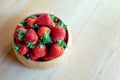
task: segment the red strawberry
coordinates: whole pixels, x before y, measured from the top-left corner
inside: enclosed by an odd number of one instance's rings
[[[62,55],[64,51],[64,47],[66,47],[66,42],[62,41],[63,40],[58,40],[58,42],[51,45],[50,50],[48,56],[49,54],[49,59],[54,59]]]
[[[59,40],[64,40],[66,34],[66,30],[64,28],[57,26],[53,27],[51,29],[51,34],[52,40],[53,42],[57,42]]]
[[[30,53],[30,59],[34,61],[35,61],[39,58],[35,57],[33,53]]]
[[[43,45],[40,47],[39,45],[35,45],[34,49],[33,47],[33,52],[34,56],[38,58],[42,57],[46,55],[46,47],[47,46]]]
[[[50,59],[54,59],[62,55],[64,51],[64,48],[59,46],[56,42],[55,44],[53,44],[50,48],[49,57]]]
[[[25,43],[32,42],[36,43],[38,41],[38,37],[36,33],[33,29],[29,29],[27,33],[28,34],[26,34],[24,39]]]
[[[39,28],[37,32],[39,38],[40,38],[45,34],[49,34],[50,30],[48,27],[43,26]]]
[[[21,55],[25,55],[29,50],[29,48],[24,44],[20,44],[19,52]]]
[[[47,26],[55,26],[55,24],[52,20],[50,14],[44,13],[46,14],[42,14],[37,18],[36,23],[40,25]]]
[[[27,19],[27,28],[29,29],[33,26],[37,19],[37,17],[36,16],[32,16],[28,18]]]
[[[16,30],[15,31],[14,37],[15,37],[16,42],[20,42],[24,39],[23,38],[25,35],[27,31],[23,26],[17,26]]]

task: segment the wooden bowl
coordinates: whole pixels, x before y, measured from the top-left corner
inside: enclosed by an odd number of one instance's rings
[[[56,58],[57,59],[49,60],[49,61],[32,61],[32,60],[27,60],[26,58],[18,53],[17,53],[14,51],[15,54],[18,60],[26,66],[33,69],[45,69],[45,68],[49,68],[52,67],[65,61],[64,60],[66,59],[67,56],[69,55],[69,49],[70,49],[72,43],[71,34],[70,34],[70,30],[67,28],[67,31],[68,31],[68,41],[67,41],[67,47],[65,49],[64,53],[60,57]],[[14,48],[14,37],[12,42],[13,42],[13,48]],[[14,49],[13,49],[14,50]]]

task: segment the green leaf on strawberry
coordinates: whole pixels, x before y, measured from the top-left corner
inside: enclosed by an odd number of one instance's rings
[[[66,25],[61,21],[57,23],[56,26],[59,26],[65,29],[67,29],[67,25]]]
[[[30,49],[34,48],[35,42],[27,42],[27,47],[32,48]]]
[[[30,16],[28,17],[30,18],[34,18],[34,16],[32,15]]]
[[[41,49],[43,46],[43,44],[48,44],[52,43],[52,41],[50,35],[51,34],[44,34],[38,42],[38,43]]]
[[[51,15],[51,18],[53,22],[57,21],[57,17],[55,15]]]
[[[19,50],[19,45],[18,44],[14,44],[14,48],[15,52],[18,52]]]
[[[65,41],[59,40],[57,41],[59,42],[57,42],[59,46],[64,47],[66,47],[67,46]]]
[[[47,43],[52,43],[52,42],[51,38],[49,34],[44,34],[41,39],[44,44]]]
[[[24,27],[25,26],[27,22],[26,20],[22,20],[21,23]]]
[[[25,35],[27,32],[27,30],[19,30],[18,34],[17,34],[19,39],[22,40]]]

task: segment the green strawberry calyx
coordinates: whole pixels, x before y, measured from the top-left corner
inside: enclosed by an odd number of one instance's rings
[[[27,30],[19,30],[17,36],[18,34],[18,38],[21,40],[22,40],[27,32]]]
[[[65,29],[67,29],[67,25],[66,25],[61,21],[57,23],[56,26],[59,26]]]
[[[32,48],[30,49],[34,48],[35,42],[27,42],[27,47]]]
[[[18,52],[19,50],[20,49],[18,44],[14,44],[14,48],[15,52]]]
[[[41,38],[41,39],[44,44],[47,43],[52,43],[52,41],[50,35],[45,33]]]
[[[61,47],[66,47],[67,45],[65,41],[59,40],[58,39],[57,44]]]
[[[34,20],[34,16],[32,15],[30,16],[29,17],[29,18],[33,18]]]
[[[24,27],[26,25],[27,21],[25,20],[23,20],[19,23],[22,24]]]
[[[51,34],[47,34],[45,33],[40,39],[38,42],[38,43],[40,46],[40,48],[42,48],[44,44],[51,43],[52,43],[52,41],[50,35]]]
[[[51,15],[51,18],[53,22],[57,21],[57,17],[55,15]]]

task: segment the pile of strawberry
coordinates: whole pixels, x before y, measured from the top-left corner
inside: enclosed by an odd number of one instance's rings
[[[27,59],[37,61],[46,61],[54,59],[62,55],[66,47],[67,42],[68,38],[68,34],[67,27],[60,19],[53,15],[45,13],[38,15],[33,15],[28,17],[24,20],[18,25],[15,31],[14,38],[14,48],[15,52],[20,54],[26,57]]]

